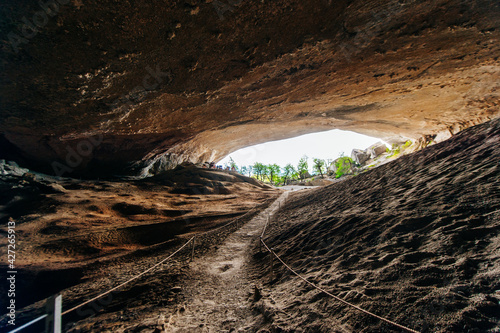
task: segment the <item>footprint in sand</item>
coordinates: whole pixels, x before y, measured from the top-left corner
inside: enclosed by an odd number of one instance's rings
[[[225,264],[225,265],[219,268],[219,269],[221,272],[225,272],[234,267],[232,266],[234,265],[229,264]]]

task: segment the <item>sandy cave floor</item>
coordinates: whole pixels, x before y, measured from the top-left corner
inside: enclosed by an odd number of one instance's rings
[[[165,326],[165,332],[229,332],[233,331],[244,332],[255,331],[266,324],[264,316],[255,310],[255,288],[259,288],[260,282],[251,274],[250,263],[256,242],[267,220],[269,214],[273,214],[288,194],[284,193],[276,202],[241,228],[228,237],[215,253],[207,257],[199,258],[189,265],[192,273],[183,288],[185,300],[177,312],[169,317]]]

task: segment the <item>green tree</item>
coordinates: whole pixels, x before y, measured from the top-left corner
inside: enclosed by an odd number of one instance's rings
[[[268,166],[264,164],[264,167],[262,177],[262,181],[266,182],[267,179],[267,182],[270,182],[269,177],[269,171]]]
[[[275,184],[276,179],[279,175],[281,169],[279,165],[275,164],[269,164],[271,165],[267,165],[267,174],[271,184]]]
[[[336,178],[339,178],[343,176],[352,172],[352,166],[354,165],[354,161],[349,157],[343,156],[344,157],[339,157],[335,162],[336,174]]]
[[[248,172],[248,168],[247,166],[243,166],[239,168],[239,172],[243,175],[246,175]]]
[[[252,165],[248,165],[247,167],[248,177],[251,177],[252,173],[253,170]]]
[[[313,158],[314,164],[314,168],[320,175],[322,179],[325,169],[325,160],[317,158]]]
[[[289,164],[286,165],[283,170],[283,184],[286,185],[287,185],[289,180],[293,178],[297,173],[293,165],[289,163]]]
[[[297,168],[297,170],[299,174],[301,179],[304,179],[306,174],[308,171],[308,158],[305,154],[299,161]]]
[[[259,179],[262,181],[264,181],[264,175],[266,175],[267,171],[267,167],[263,164],[259,162],[255,162],[253,166],[252,165],[253,172],[257,177],[257,179]]]

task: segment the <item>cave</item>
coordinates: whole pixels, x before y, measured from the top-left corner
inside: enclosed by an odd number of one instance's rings
[[[62,293],[65,332],[175,332],[179,331],[318,332],[497,332],[500,297],[499,183],[500,101],[500,3],[496,0],[162,0],[154,1],[120,0],[4,0],[0,8],[0,226],[2,254],[7,251],[11,233],[16,235],[18,280],[17,321],[20,325],[44,313],[46,297]],[[203,168],[245,147],[335,129],[356,132],[398,146],[411,142],[412,149],[399,158],[308,189],[286,189],[243,174]],[[0,327],[10,329],[9,314],[0,313]],[[137,279],[116,291],[112,288],[133,276]],[[111,288],[110,297],[85,301]],[[158,268],[154,275],[136,275],[149,267]],[[8,264],[1,264],[0,278],[7,276]],[[327,297],[331,294],[345,302],[340,304]],[[295,267],[300,277],[280,263]],[[8,293],[8,286],[1,285],[0,293]],[[175,254],[175,261],[162,263]]]

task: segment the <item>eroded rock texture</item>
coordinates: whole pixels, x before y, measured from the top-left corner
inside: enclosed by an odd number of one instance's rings
[[[500,52],[499,48],[500,4],[495,0],[312,0],[308,1],[208,0],[165,1],[62,0],[44,15],[38,1],[5,0],[1,8],[1,127],[3,152],[59,174],[75,171],[115,172],[134,163],[137,168],[148,166],[153,173],[183,161],[197,162],[220,159],[230,152],[248,145],[334,128],[350,130],[383,138],[417,138],[436,135],[441,140],[469,126],[498,116]],[[30,24],[39,24],[36,33],[29,28]]]

